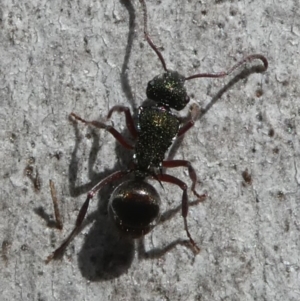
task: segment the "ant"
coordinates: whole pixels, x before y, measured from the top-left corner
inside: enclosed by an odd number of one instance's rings
[[[138,238],[150,232],[158,222],[160,215],[160,196],[153,186],[145,181],[149,178],[156,180],[162,187],[162,182],[170,183],[178,186],[182,191],[182,215],[186,233],[193,251],[197,254],[200,250],[188,230],[187,217],[189,204],[187,191],[188,187],[183,181],[171,175],[164,173],[163,168],[169,168],[184,167],[188,169],[189,176],[192,182],[191,189],[199,202],[203,201],[208,194],[199,195],[195,189],[197,178],[196,172],[189,161],[183,160],[164,160],[165,155],[175,138],[181,137],[193,126],[195,121],[192,117],[184,125],[180,118],[173,113],[171,109],[181,111],[189,103],[190,99],[184,86],[185,81],[197,78],[219,78],[227,76],[240,66],[255,59],[261,60],[264,66],[259,72],[265,72],[268,67],[268,61],[263,55],[257,54],[250,55],[239,62],[227,71],[215,73],[201,73],[186,77],[175,71],[167,69],[165,61],[161,53],[150,37],[147,26],[148,21],[146,4],[145,0],[139,0],[142,6],[144,22],[144,35],[147,42],[154,51],[161,62],[164,72],[149,81],[146,91],[147,98],[155,102],[155,105],[139,106],[136,125],[128,107],[118,105],[111,108],[108,113],[107,120],[116,112],[125,114],[127,129],[136,143],[132,146],[114,127],[98,121],[88,121],[72,112],[69,117],[90,126],[108,131],[124,148],[134,151],[132,163],[127,170],[120,170],[115,172],[103,179],[93,188],[88,192],[87,197],[78,214],[74,229],[63,243],[47,258],[46,262],[59,258],[80,229],[87,212],[90,201],[100,189],[109,183],[122,179],[131,174],[131,179],[125,180],[115,188],[110,197],[108,210],[117,227],[121,232],[133,238]]]

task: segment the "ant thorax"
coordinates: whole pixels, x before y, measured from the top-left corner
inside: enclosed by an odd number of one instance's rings
[[[173,141],[174,137],[177,136],[181,123],[180,119],[175,115],[165,106],[152,106],[148,107],[139,107],[137,130],[138,128],[138,135],[135,147],[135,152],[134,159],[137,169],[143,171],[147,171],[151,168],[157,168],[161,166],[161,163],[164,159],[166,153]]]

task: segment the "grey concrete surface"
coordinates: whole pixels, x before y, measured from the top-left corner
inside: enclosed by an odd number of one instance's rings
[[[200,301],[300,300],[299,255],[300,250],[299,161],[299,76],[299,52],[300,18],[299,1],[194,1],[148,1],[150,34],[157,45],[162,46],[168,68],[190,75],[199,72],[214,72],[226,69],[245,56],[254,53],[261,53],[269,59],[269,69],[263,74],[253,73],[230,86],[230,82],[246,67],[242,67],[232,75],[222,79],[196,79],[187,83],[187,88],[192,97],[191,102],[205,108],[214,98],[218,99],[189,132],[176,151],[175,157],[191,161],[199,177],[197,191],[210,193],[206,201],[190,208],[188,223],[193,237],[202,249],[197,256],[180,244],[159,258],[141,259],[134,244],[119,237],[107,216],[106,205],[112,187],[107,187],[92,202],[85,227],[68,247],[62,260],[45,264],[44,260],[63,240],[71,230],[87,192],[96,182],[117,169],[126,167],[130,154],[122,149],[109,134],[71,123],[67,117],[72,111],[88,119],[102,119],[113,105],[124,104],[134,110],[144,101],[147,82],[162,71],[160,62],[144,40],[142,30],[142,13],[139,1],[13,1],[3,0],[0,9],[1,42],[0,47],[0,129],[1,211],[0,225],[1,249],[0,300],[133,300],[196,300]],[[173,241],[186,238],[181,217],[179,213],[144,237],[145,250],[160,250]],[[64,224],[62,232],[51,227],[53,209],[49,187],[50,178],[55,182]],[[180,206],[181,193],[178,188],[166,184],[163,191],[158,185],[163,201],[163,211]],[[122,133],[125,128],[124,118],[116,114],[112,122]],[[170,171],[190,184],[186,169]],[[23,173],[28,164],[33,168],[32,180]],[[40,189],[34,188],[36,171],[40,180]],[[244,181],[245,170],[251,175],[251,180]],[[228,85],[229,89],[219,97],[220,91]],[[196,199],[189,191],[190,201]],[[248,66],[261,65],[255,61]]]

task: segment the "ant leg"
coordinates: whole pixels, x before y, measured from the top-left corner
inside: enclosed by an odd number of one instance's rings
[[[127,127],[129,131],[133,138],[137,138],[138,133],[137,132],[130,110],[128,107],[116,105],[109,110],[107,117],[109,120],[114,112],[123,113],[125,114],[126,122]]]
[[[263,55],[259,54],[254,54],[246,57],[240,61],[232,67],[229,70],[215,73],[202,73],[193,75],[185,78],[185,80],[188,80],[196,78],[219,78],[224,77],[230,74],[240,66],[246,63],[256,59],[260,60],[263,64],[263,69],[259,70],[260,73],[266,71],[268,67],[268,61]]]
[[[196,254],[200,252],[200,249],[195,242],[191,236],[191,235],[188,229],[187,221],[188,207],[189,207],[187,191],[187,185],[182,181],[177,178],[167,174],[159,174],[155,176],[158,181],[160,181],[170,183],[178,186],[183,190],[182,201],[182,216],[184,220],[184,227],[186,232],[194,251]]]
[[[129,173],[129,171],[117,171],[100,181],[93,189],[88,192],[86,200],[82,206],[80,210],[76,219],[75,227],[67,238],[52,254],[48,256],[45,262],[48,263],[53,259],[57,259],[61,257],[64,252],[66,248],[76,235],[79,230],[86,215],[89,205],[90,200],[94,197],[94,196],[102,187],[111,182],[119,179],[123,177]]]
[[[162,166],[166,168],[183,167],[189,168],[188,169],[189,176],[192,182],[192,184],[191,189],[195,196],[196,195],[197,196],[199,201],[203,201],[206,197],[207,199],[207,194],[205,194],[199,195],[195,189],[196,184],[197,180],[197,175],[195,171],[195,170],[190,162],[185,160],[173,160],[169,161],[164,161],[162,162]]]
[[[109,125],[107,125],[101,122],[97,121],[88,121],[83,119],[79,116],[74,113],[72,113],[69,115],[78,120],[82,122],[87,125],[93,126],[100,129],[104,129],[113,135],[116,140],[124,147],[131,150],[135,148],[134,147],[126,141],[124,137],[113,127]]]
[[[201,108],[197,105],[196,104],[192,104],[190,107],[189,112],[190,110],[190,116],[188,121],[180,128],[178,132],[177,137],[179,137],[185,134],[190,128],[194,126],[196,120],[198,120],[203,112],[202,112]]]
[[[178,132],[177,137],[179,137],[185,134],[190,128],[194,126],[195,122],[192,118],[191,120],[190,120],[180,128]]]

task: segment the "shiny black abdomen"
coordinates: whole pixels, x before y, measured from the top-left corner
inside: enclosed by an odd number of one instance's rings
[[[159,167],[161,163],[164,159],[165,155],[173,140],[176,136],[179,130],[181,122],[177,116],[172,113],[169,109],[161,106],[151,106],[149,107],[140,107],[138,118],[138,136],[135,148],[135,159],[139,170],[148,170],[152,167]]]
[[[145,181],[129,180],[122,183],[115,189],[111,195],[108,208],[109,209],[109,213],[115,221],[118,228],[125,234],[129,235],[134,238],[136,238],[146,234],[152,230],[159,220],[160,214],[160,206],[161,202],[160,197],[155,188]]]

